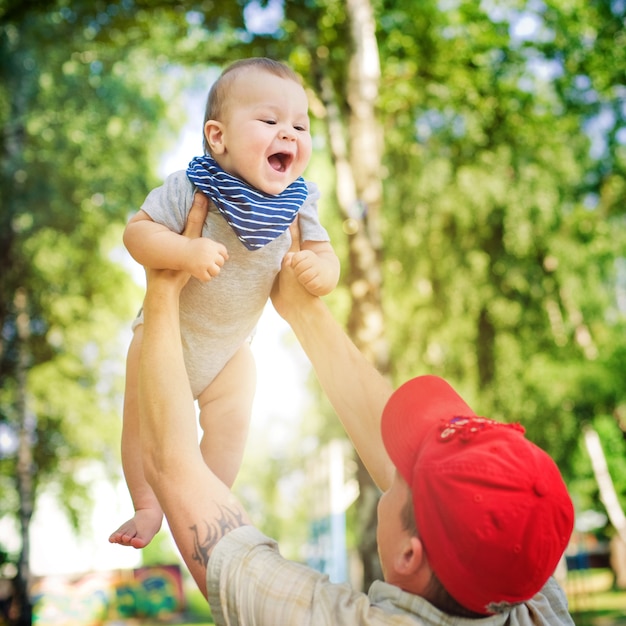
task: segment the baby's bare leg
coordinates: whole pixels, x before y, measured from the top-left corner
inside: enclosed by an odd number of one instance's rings
[[[110,542],[142,549],[148,544],[161,527],[163,514],[155,495],[144,476],[140,443],[140,426],[137,382],[140,352],[143,334],[143,326],[139,325],[135,331],[127,354],[122,439],[121,449],[122,455],[122,464],[128,488],[132,499],[135,512],[134,516],[119,527],[109,538]]]
[[[232,486],[241,465],[248,431],[252,404],[256,383],[256,369],[253,356],[247,342],[238,351],[214,380],[200,395],[198,399],[200,410],[200,424],[203,431],[200,446],[204,460],[214,473],[228,486]]]

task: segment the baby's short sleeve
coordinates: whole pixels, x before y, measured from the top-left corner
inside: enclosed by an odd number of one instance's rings
[[[325,228],[321,225],[318,214],[317,204],[320,198],[320,193],[317,184],[307,181],[308,196],[298,213],[298,219],[302,241],[330,241],[330,238]]]
[[[192,204],[195,189],[183,169],[168,176],[162,185],[152,190],[146,198],[141,208],[153,221],[163,225],[174,232],[182,233],[186,223],[188,214]]]

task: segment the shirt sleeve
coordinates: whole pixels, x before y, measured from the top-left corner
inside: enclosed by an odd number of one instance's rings
[[[183,169],[168,176],[162,185],[152,190],[146,198],[141,208],[154,221],[165,226],[172,231],[179,233],[183,232],[193,200],[194,187],[187,177]]]
[[[300,626],[342,626],[396,624],[407,624],[409,621],[396,621],[378,607],[372,606],[367,596],[353,590],[346,584],[332,584],[328,577],[305,566],[282,558],[278,551],[277,544],[252,526],[245,526],[232,531],[217,544],[210,558],[207,569],[207,591],[213,617],[217,625],[240,625],[247,624],[261,626],[295,625]]]
[[[327,231],[320,223],[317,204],[321,196],[318,188],[315,183],[307,181],[308,196],[298,213],[298,220],[300,228],[302,241],[331,241]]]

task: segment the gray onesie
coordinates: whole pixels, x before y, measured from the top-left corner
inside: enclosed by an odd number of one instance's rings
[[[192,277],[182,291],[180,299],[180,316],[182,343],[186,367],[194,397],[198,396],[212,381],[252,333],[268,299],[273,283],[291,243],[289,230],[260,249],[249,251],[239,240],[224,218],[211,203],[203,229],[203,235],[223,244],[229,255],[218,276],[204,284]],[[169,176],[162,186],[151,191],[141,208],[155,221],[178,233],[183,232],[196,188],[188,179],[185,171],[181,170]],[[302,241],[329,241],[328,233],[320,223],[317,214],[317,202],[320,195],[315,183],[307,182],[308,196],[298,213]],[[141,313],[132,326],[135,327],[143,321]]]

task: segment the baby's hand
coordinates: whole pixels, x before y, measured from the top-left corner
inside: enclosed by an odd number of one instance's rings
[[[322,279],[322,264],[321,260],[317,254],[310,250],[300,250],[293,253],[290,260],[290,264],[293,269],[298,280],[312,295],[321,295],[321,291],[325,291],[326,284]]]
[[[184,254],[183,269],[202,282],[207,282],[219,275],[221,269],[228,258],[226,247],[222,244],[204,237],[193,239],[189,239],[186,243]]]

